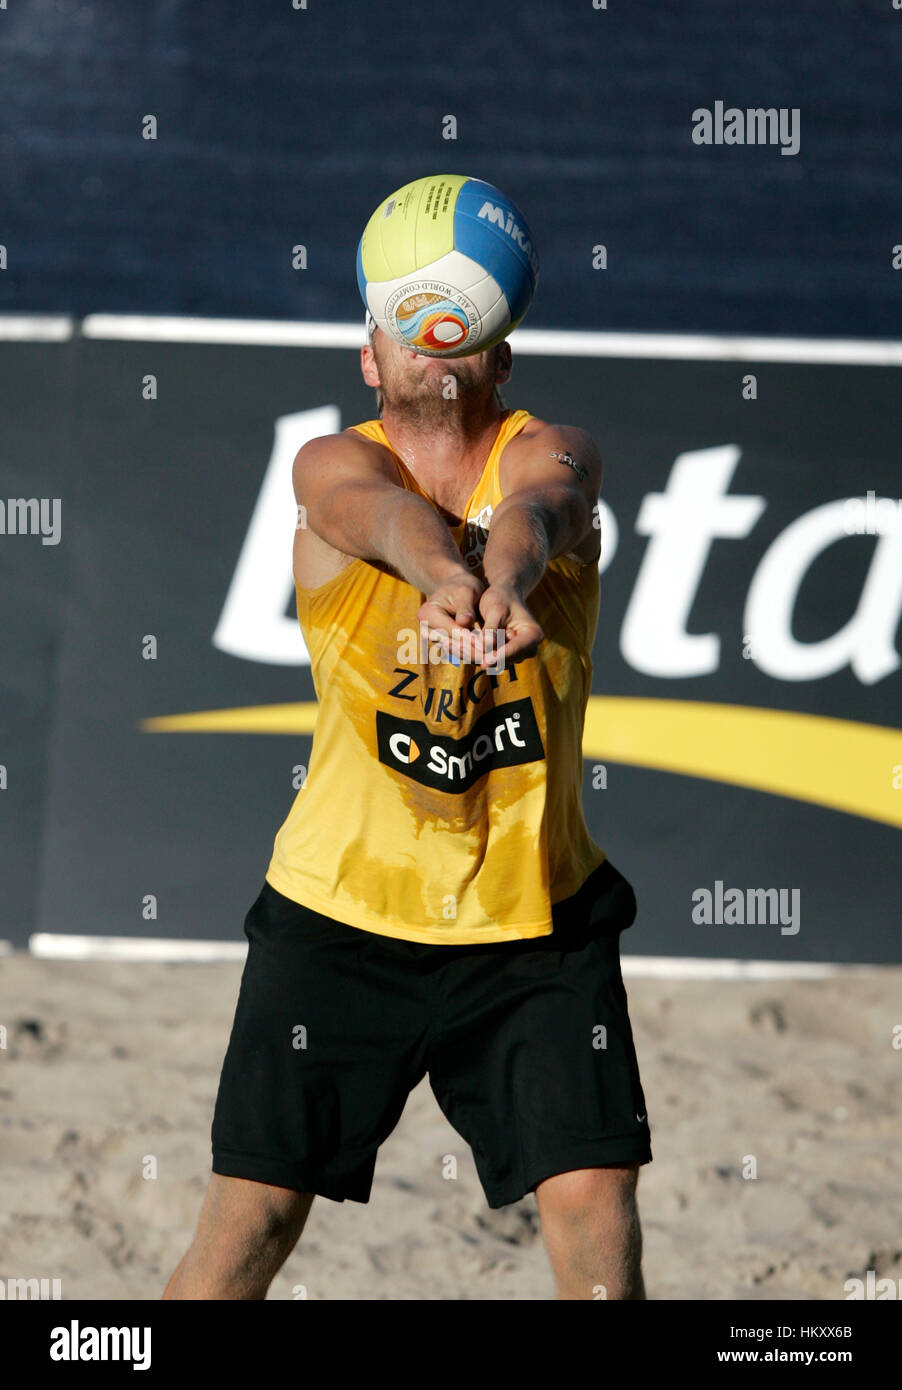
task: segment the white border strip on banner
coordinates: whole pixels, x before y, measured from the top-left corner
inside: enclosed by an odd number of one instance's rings
[[[74,333],[75,321],[72,317],[35,314],[16,315],[12,314],[0,314],[0,341],[51,341],[60,342],[70,340]]]
[[[29,953],[41,959],[139,962],[200,963],[244,960],[248,944],[240,942],[74,935],[37,933],[29,938]],[[623,955],[620,962],[624,978],[678,980],[791,980],[834,978],[853,974],[868,975],[893,966],[749,960],[643,956]]]
[[[697,334],[673,334],[532,329],[516,329],[510,339],[513,350],[524,355],[758,361],[823,364],[902,366],[902,342],[889,340],[817,339]],[[364,325],[321,322],[267,321],[138,315],[90,314],[81,323],[82,336],[90,339],[177,342],[240,345],[358,348],[365,342]]]
[[[902,342],[891,340],[819,339],[746,335],[637,333],[520,328],[511,335],[511,344],[521,355],[775,362],[811,364],[902,366]],[[277,321],[95,313],[86,316],[78,326],[83,338],[101,340],[291,347],[359,348],[365,340],[363,324],[310,321]],[[0,341],[67,341],[75,335],[77,321],[73,317],[36,314],[0,314]]]
[[[621,971],[624,978],[674,980],[748,980],[752,981],[775,980],[818,980],[855,975],[869,975],[879,971],[898,967],[877,965],[841,964],[822,962],[785,962],[751,959],[633,956],[625,955],[621,957]]]
[[[247,952],[247,943],[210,940],[170,939],[133,937],[72,935],[49,933],[35,933],[29,937],[29,951],[33,956],[44,959],[142,962],[147,961],[161,962],[202,963],[221,961],[243,961]]]

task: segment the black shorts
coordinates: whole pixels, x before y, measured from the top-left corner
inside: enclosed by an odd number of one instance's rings
[[[513,1204],[548,1176],[577,1168],[652,1160],[649,1128],[620,968],[619,937],[636,917],[636,899],[628,882],[606,859],[573,897],[553,906],[553,933],[543,937],[496,943],[434,945],[400,940],[342,924],[298,904],[265,883],[244,924],[249,945],[231,1037],[222,1070],[212,1127],[213,1172],[326,1196],[333,1200],[369,1200],[378,1148],[397,1125],[409,1093],[426,1073],[444,1116],[470,1146],[489,1207]]]

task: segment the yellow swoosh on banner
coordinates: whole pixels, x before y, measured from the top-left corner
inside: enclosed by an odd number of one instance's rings
[[[902,730],[840,719],[769,709],[688,701],[594,696],[588,701],[583,746],[586,757],[738,785],[902,827],[902,787],[893,787],[902,777],[893,770],[902,767]],[[314,701],[216,710],[145,719],[139,727],[148,732],[312,734],[319,706]]]

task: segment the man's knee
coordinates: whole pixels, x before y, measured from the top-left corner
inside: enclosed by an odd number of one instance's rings
[[[302,1232],[314,1195],[215,1174],[211,1176],[194,1240],[166,1288],[163,1298],[264,1298],[270,1282],[292,1250]]]
[[[204,1247],[227,1248],[240,1258],[264,1251],[289,1251],[300,1236],[313,1200],[312,1194],[213,1173],[200,1217],[195,1244]]]
[[[629,1216],[635,1211],[639,1164],[631,1162],[579,1169],[554,1175],[536,1186],[536,1196],[542,1218],[552,1217],[556,1220],[574,1224],[585,1223],[594,1216],[603,1215],[608,1217]]]

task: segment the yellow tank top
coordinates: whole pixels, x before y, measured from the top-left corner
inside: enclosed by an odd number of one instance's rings
[[[548,935],[552,929],[551,905],[574,894],[606,856],[589,835],[582,809],[582,732],[592,673],[590,653],[598,614],[598,567],[561,557],[552,561],[527,604],[546,635],[536,654],[492,675],[471,665],[432,662],[416,616],[426,595],[359,558],[352,560],[338,575],[314,589],[297,588],[297,617],[308,649],[319,707],[306,779],[276,837],[266,878],[280,893],[336,920],[378,934],[424,943],[480,943]],[[479,573],[493,509],[500,502],[499,465],[504,446],[532,418],[527,411],[505,411],[496,441],[453,535],[467,565]],[[370,420],[352,428],[391,449],[380,420]],[[398,455],[394,455],[404,488],[426,495]]]

